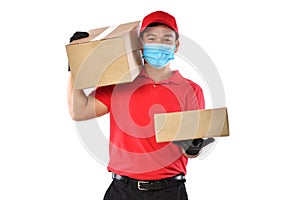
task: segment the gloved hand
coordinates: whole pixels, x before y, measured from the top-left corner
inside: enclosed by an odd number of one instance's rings
[[[80,38],[85,38],[89,36],[89,33],[87,32],[83,32],[77,31],[77,33],[76,31],[70,39],[70,43],[75,40],[82,39]]]
[[[173,141],[173,145],[174,144],[183,148],[184,149],[186,154],[191,155],[193,156],[198,154],[202,148],[215,141],[215,139],[213,138],[201,139],[203,138],[196,138],[198,139],[189,140],[185,140]]]
[[[80,38],[85,38],[89,36],[89,34],[90,33],[86,32],[77,31],[77,33],[76,31],[70,39],[70,43],[75,40],[82,39]],[[70,71],[70,67],[68,64],[68,71]]]

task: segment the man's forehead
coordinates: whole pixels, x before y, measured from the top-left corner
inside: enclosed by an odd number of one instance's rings
[[[159,26],[151,27],[147,27],[144,33],[145,36],[152,35],[161,35],[161,34],[165,35],[170,36],[170,37],[175,36],[175,31],[168,27],[169,26],[161,25],[157,25]]]

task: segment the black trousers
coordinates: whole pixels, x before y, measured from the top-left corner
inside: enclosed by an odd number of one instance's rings
[[[113,180],[106,192],[104,198],[104,200],[188,200],[187,194],[184,182],[179,181],[176,185],[158,190],[142,191],[135,187],[122,181],[117,180]]]

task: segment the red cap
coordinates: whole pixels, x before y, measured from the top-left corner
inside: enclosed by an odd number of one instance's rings
[[[175,17],[163,11],[157,11],[153,12],[144,17],[144,19],[143,19],[140,32],[143,32],[145,28],[149,26],[150,24],[155,23],[161,23],[166,25],[172,29],[178,34],[178,30]]]

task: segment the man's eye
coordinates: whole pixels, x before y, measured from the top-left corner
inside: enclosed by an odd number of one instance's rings
[[[166,39],[168,38],[162,40],[164,41],[161,41],[165,44],[173,44],[173,40],[171,39]]]

